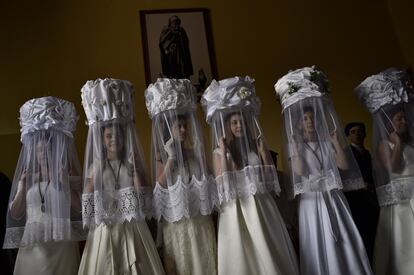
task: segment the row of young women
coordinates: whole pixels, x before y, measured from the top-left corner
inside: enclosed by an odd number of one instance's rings
[[[147,180],[142,151],[134,126],[134,95],[132,85],[127,81],[111,79],[88,81],[81,90],[82,101],[89,127],[84,163],[84,171],[81,175],[73,139],[77,118],[73,104],[53,97],[31,99],[20,108],[21,138],[23,145],[17,166],[10,199],[4,248],[19,248],[14,274],[221,274],[372,274],[371,266],[342,190],[361,190],[366,186],[341,129],[341,125],[329,97],[327,76],[315,67],[307,67],[287,73],[274,85],[282,107],[286,162],[286,170],[290,176],[290,197],[298,197],[300,265],[272,194],[280,192],[276,170],[264,140],[264,135],[257,119],[261,104],[255,92],[254,79],[236,77],[212,82],[203,95],[201,100],[212,135],[212,166],[207,164],[204,144],[196,113],[197,105],[194,88],[187,79],[159,79],[148,87],[145,94],[146,105],[152,121],[152,184]],[[405,72],[391,69],[368,78],[356,88],[357,95],[374,115],[374,162],[378,198],[381,208],[373,266],[375,274],[414,274],[414,241],[413,190],[414,177],[413,110],[411,88]],[[151,218],[157,220],[155,243],[146,221]],[[77,242],[87,238],[81,259]],[[218,214],[217,236],[213,217],[215,210]]]

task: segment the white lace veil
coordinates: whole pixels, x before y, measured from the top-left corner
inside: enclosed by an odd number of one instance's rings
[[[196,100],[195,89],[188,79],[174,79],[160,78],[154,84],[150,84],[145,93],[146,105],[152,121],[152,176],[154,184],[153,197],[155,216],[158,221],[162,218],[169,222],[176,222],[183,218],[188,218],[198,215],[210,215],[217,202],[217,193],[213,179],[206,164],[203,137],[196,115]]]
[[[4,244],[4,248],[18,248],[47,242],[70,241],[82,240],[85,236],[82,230],[80,197],[81,193],[80,168],[74,143],[73,136],[78,118],[73,104],[64,100],[52,97],[43,97],[27,101],[20,109],[20,119],[22,148],[16,168],[11,191],[7,216],[7,226]]]
[[[324,73],[314,67],[306,67],[288,73],[277,81],[274,88],[282,104],[284,148],[286,163],[286,170],[290,177],[292,185],[290,196],[294,196],[307,192],[318,192],[334,189],[357,190],[366,186],[363,180],[356,161],[348,144],[342,127],[331,100],[327,94],[328,90],[328,80]]]
[[[374,178],[376,186],[376,192],[380,206],[394,204],[414,198],[414,102],[412,92],[412,86],[406,73],[401,70],[391,68],[387,70],[367,78],[354,90],[360,100],[372,114],[373,118],[373,158]]]
[[[213,151],[213,162],[220,203],[225,203],[240,198],[246,198],[255,194],[274,191],[279,193],[280,189],[275,167],[265,143],[264,136],[257,118],[260,108],[260,102],[255,93],[254,80],[247,76],[246,78],[236,77],[230,78],[219,81],[213,81],[203,94],[201,102],[205,111],[207,121],[211,127]]]
[[[82,87],[82,103],[88,120],[89,128],[84,161],[84,183],[82,199],[82,206],[83,226],[91,228],[104,223],[109,225],[119,223],[133,219],[140,220],[144,219],[151,214],[151,189],[148,185],[146,170],[144,164],[142,151],[134,125],[134,93],[132,84],[128,81],[112,79],[98,79],[94,81],[89,81]]]

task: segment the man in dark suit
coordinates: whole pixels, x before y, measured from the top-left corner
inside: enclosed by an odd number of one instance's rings
[[[369,259],[372,264],[372,260],[379,210],[379,208],[375,192],[375,189],[373,180],[371,156],[368,150],[365,149],[364,142],[366,136],[365,125],[359,122],[354,122],[346,124],[345,133],[348,138],[351,145],[351,148],[361,172],[363,179],[367,184],[367,188],[354,191],[345,192],[355,223],[359,231],[365,245]]]

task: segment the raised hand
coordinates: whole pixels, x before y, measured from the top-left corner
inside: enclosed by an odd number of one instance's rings
[[[219,145],[220,153],[224,156],[226,156],[227,148],[225,140],[226,139],[222,136],[221,138],[220,136],[218,147]]]
[[[336,130],[332,130],[334,131],[330,132],[330,139],[332,143],[336,145],[336,144],[340,144],[339,143],[337,132]]]
[[[261,137],[258,137],[256,141],[257,147],[260,154],[264,153],[265,148],[263,140]]]
[[[396,145],[401,143],[401,139],[397,132],[396,131],[392,132],[389,136],[389,138],[390,142]]]
[[[169,159],[175,159],[176,157],[176,151],[175,147],[174,140],[175,139],[171,138],[165,143],[164,147],[164,151],[165,150],[167,154]]]
[[[20,181],[25,182],[27,176],[29,172],[29,170],[28,169],[24,169],[20,178]]]
[[[26,189],[26,179],[29,173],[30,172],[26,169],[24,170],[23,170],[22,174],[18,183],[17,189],[16,193],[19,193]]]

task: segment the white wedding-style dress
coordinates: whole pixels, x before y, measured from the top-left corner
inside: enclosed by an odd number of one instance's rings
[[[337,189],[320,192],[306,192],[299,194],[299,231],[300,253],[300,264],[301,274],[308,275],[347,275],[372,274],[368,258],[361,238],[352,218],[350,210],[345,197],[342,191]],[[317,143],[313,142],[307,143],[312,149],[312,151],[305,146],[302,152],[302,156],[309,173],[308,181],[313,178],[318,178],[322,175],[318,165],[319,161],[322,157]],[[319,153],[319,159],[314,155]],[[309,185],[313,182],[307,182]]]
[[[62,275],[73,275],[77,274],[80,260],[80,256],[78,242],[72,241],[62,241],[58,242],[45,242],[19,248],[15,265],[14,275],[25,275],[32,274],[53,275],[57,274]],[[42,204],[39,189],[46,190],[44,197],[46,202],[54,196],[64,196],[64,194],[55,189],[52,183],[44,182],[39,182],[40,186],[34,185],[27,191],[26,200],[26,216],[27,218],[25,231],[21,240],[25,242],[31,239],[36,232],[49,228],[55,218],[51,216],[47,205],[43,213],[41,209]]]
[[[111,161],[111,165],[115,171],[118,171],[118,166],[121,165],[119,177],[119,190],[115,190],[114,176],[107,166],[103,172],[103,181],[105,196],[103,200],[103,206],[108,215],[114,214],[120,217],[122,221],[109,224],[101,223],[95,228],[91,228],[88,235],[78,274],[81,275],[121,275],[128,274],[132,275],[145,274],[165,274],[154,242],[145,220],[125,219],[126,213],[122,213],[123,210],[130,212],[131,210],[119,206],[134,207],[134,200],[138,200],[134,186],[127,186],[133,182],[132,174],[128,172],[127,167],[118,161]],[[89,204],[93,205],[96,201],[93,193],[89,194],[83,194],[83,203]],[[84,210],[92,208],[84,206]]]
[[[172,179],[175,184],[166,188],[157,183],[154,193],[154,203],[167,204],[171,207],[171,211],[164,209],[164,215],[160,224],[162,228],[163,248],[163,257],[166,273],[170,275],[204,275],[217,274],[217,252],[215,228],[211,215],[202,215],[201,212],[211,213],[211,204],[207,201],[209,197],[209,186],[210,182],[206,179],[201,177],[201,171],[198,162],[196,162],[191,153],[186,152],[186,167],[181,169],[174,169],[172,175]],[[189,202],[182,205],[182,209],[176,206],[184,202]],[[161,197],[160,192],[163,196],[162,200],[156,200]],[[170,216],[166,217],[166,212],[170,213]],[[166,200],[171,200],[171,204],[166,202]],[[187,197],[180,197],[185,193]]]
[[[218,275],[236,274],[241,275],[259,274],[263,275],[272,274],[299,274],[297,261],[294,249],[282,218],[275,202],[270,193],[266,192],[255,192],[251,194],[252,190],[251,186],[238,186],[235,188],[245,194],[240,198],[235,198],[222,203],[219,217],[218,232]],[[242,170],[229,172],[225,172],[216,178],[219,184],[230,186],[233,184],[249,184],[249,180],[244,179],[245,176],[244,169],[249,169],[252,173],[261,163],[257,153],[250,152],[248,155],[248,166]],[[220,154],[216,148],[214,154]],[[258,183],[250,183],[253,185],[261,185]],[[232,178],[235,182],[228,182]],[[257,174],[255,180],[259,178]]]
[[[374,273],[377,275],[386,275],[390,274],[401,275],[410,275],[414,273],[414,199],[410,199],[405,201],[387,205],[380,207],[380,213],[374,250]],[[403,186],[408,190],[412,189],[414,184],[414,178],[409,175],[414,175],[414,147],[405,143],[402,152],[404,167],[400,174],[392,174],[392,178],[398,178]],[[386,190],[390,194],[380,193],[384,196],[395,197],[392,190]],[[394,147],[389,142],[390,148]]]

